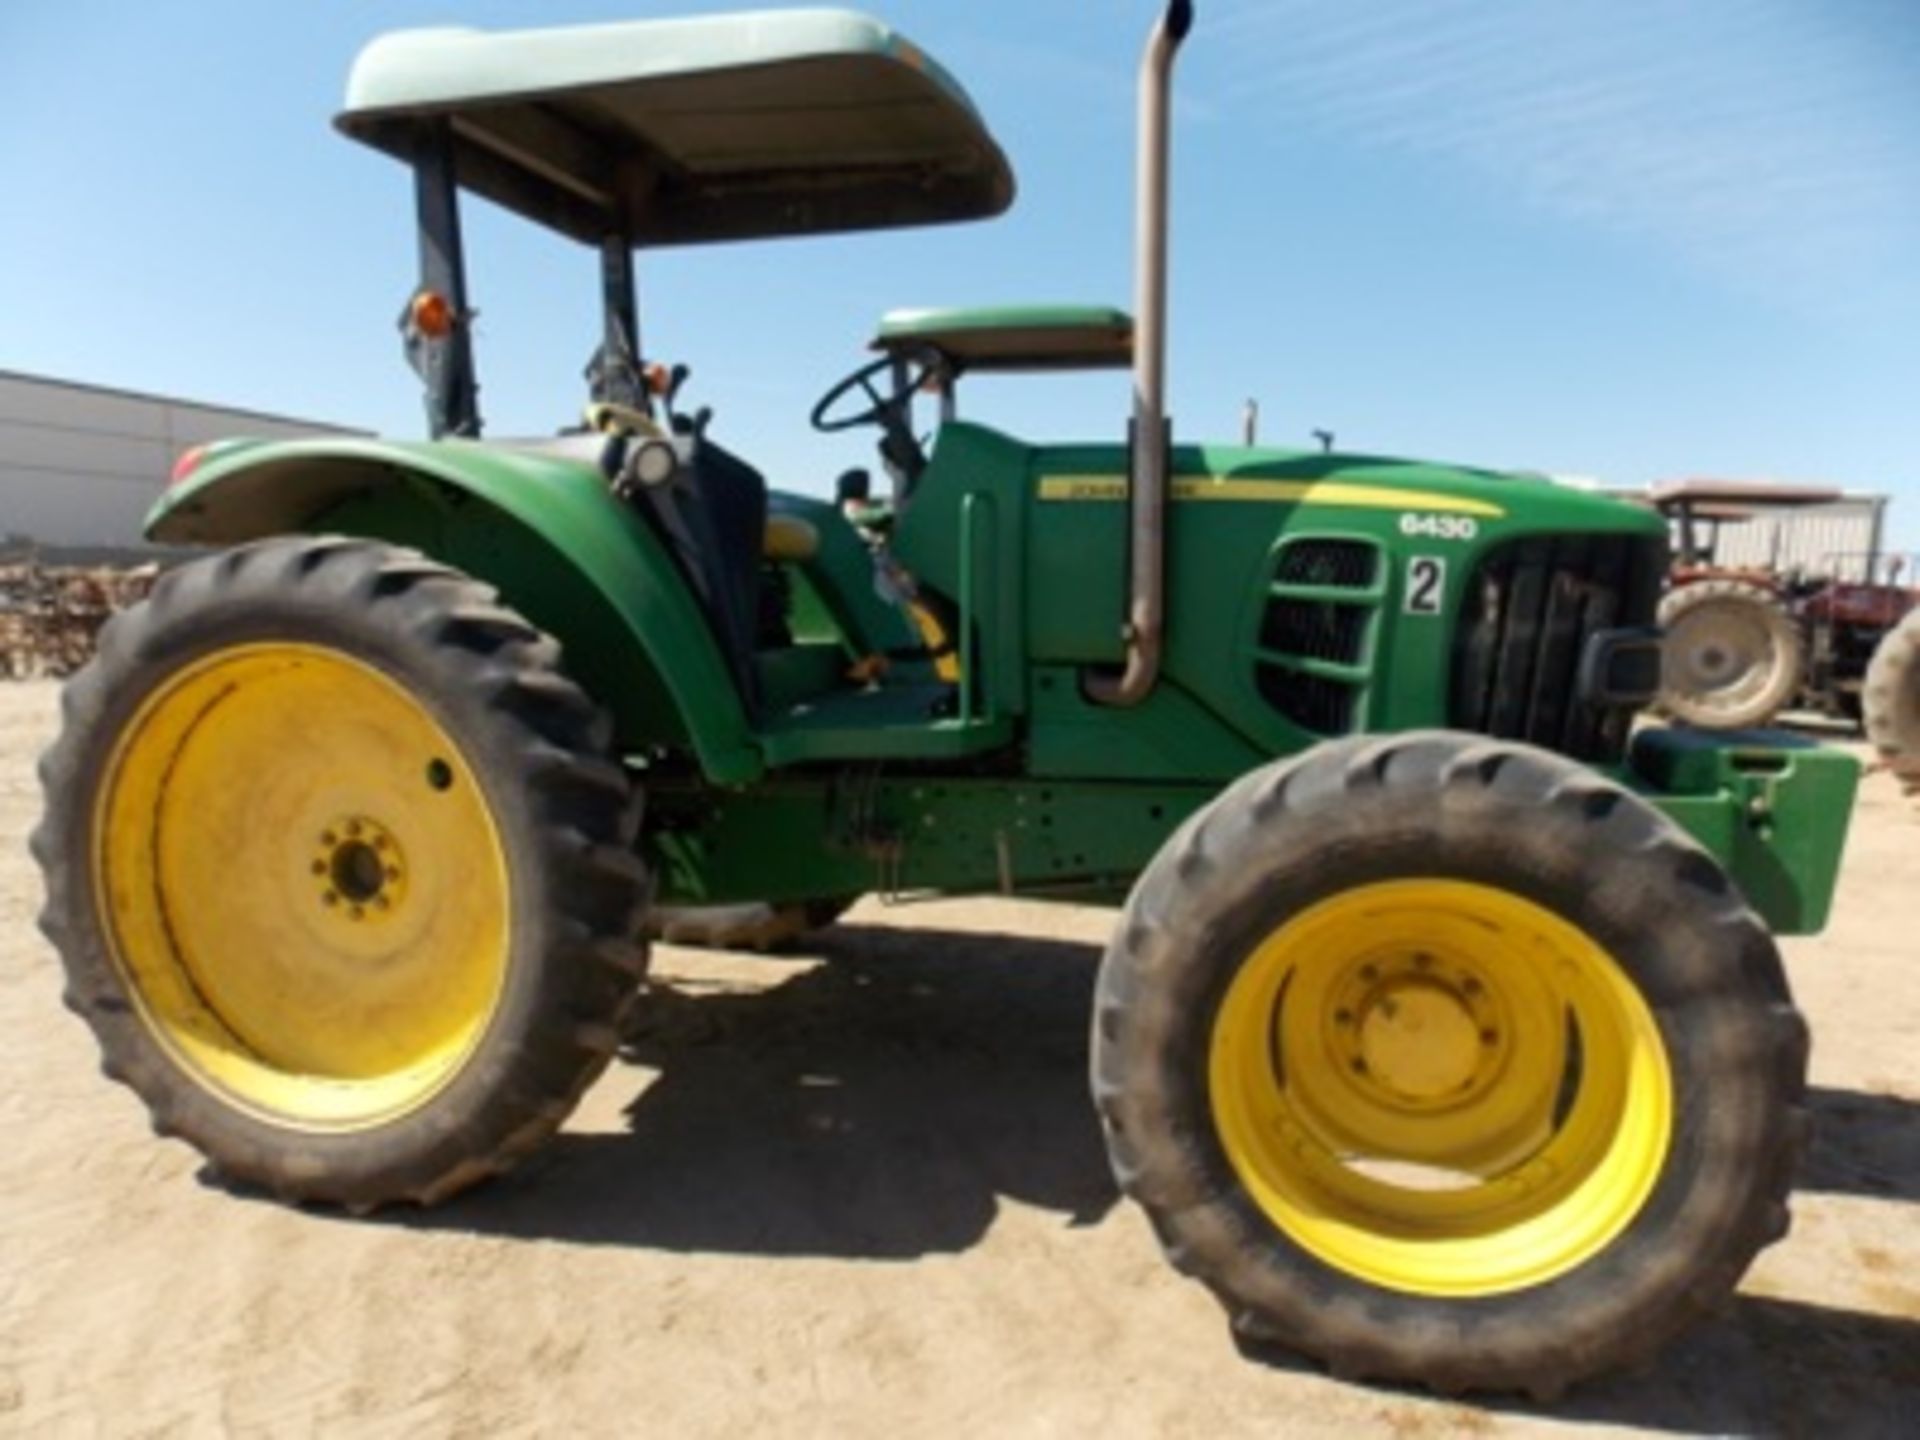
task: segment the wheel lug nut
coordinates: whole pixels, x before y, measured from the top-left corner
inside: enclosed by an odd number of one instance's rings
[[[389,848],[390,842],[389,838],[385,834],[375,835],[372,843],[376,850],[384,851]]]
[[[389,865],[384,870],[384,875],[387,881],[397,881],[400,877],[400,872],[398,867]]]
[[[334,847],[338,842],[338,838],[334,831],[329,829],[323,832],[321,836],[321,844],[326,847]]]
[[[312,862],[310,867],[311,873],[317,876],[324,875],[328,869],[326,861],[317,859]]]
[[[1355,1074],[1362,1074],[1366,1073],[1368,1069],[1368,1065],[1365,1059],[1361,1057],[1355,1057],[1351,1062],[1351,1068]]]
[[[1497,1043],[1498,1039],[1498,1032],[1490,1028],[1481,1031],[1480,1036],[1481,1040],[1484,1045],[1491,1046]]]
[[[363,907],[357,904],[351,907],[350,914],[351,918],[356,921],[364,919],[365,912]]]
[[[331,907],[337,905],[339,901],[339,897],[338,893],[332,890],[328,890],[323,894],[322,899],[324,904]]]
[[[374,902],[377,908],[383,911],[391,909],[391,901],[384,895],[376,896]]]
[[[352,820],[346,825],[347,832],[350,837],[357,837],[361,835],[363,828],[361,822],[357,820]]]

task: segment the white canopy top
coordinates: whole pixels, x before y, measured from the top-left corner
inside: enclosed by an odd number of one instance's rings
[[[531,219],[591,244],[619,234],[638,246],[925,224],[990,216],[1010,206],[1015,184],[1008,163],[966,93],[949,74],[898,33],[868,17],[842,10],[793,10],[503,32],[448,28],[399,32],[376,39],[356,58],[338,126],[349,135],[411,162],[428,127],[450,123],[459,183]]]

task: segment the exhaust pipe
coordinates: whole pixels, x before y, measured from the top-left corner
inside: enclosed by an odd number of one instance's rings
[[[1165,605],[1165,519],[1171,455],[1171,427],[1165,409],[1165,373],[1171,84],[1175,58],[1194,21],[1193,0],[1172,0],[1150,36],[1139,75],[1139,100],[1134,367],[1134,412],[1130,427],[1129,495],[1131,551],[1125,670],[1118,676],[1092,675],[1085,686],[1090,697],[1099,703],[1129,707],[1146,698],[1158,680],[1163,644]]]

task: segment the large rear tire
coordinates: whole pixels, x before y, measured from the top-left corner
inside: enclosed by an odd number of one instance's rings
[[[360,1211],[393,1201],[435,1202],[518,1161],[552,1132],[611,1057],[646,960],[639,929],[649,885],[632,849],[640,807],[626,773],[608,758],[609,723],[560,669],[559,646],[499,603],[491,589],[411,552],[358,541],[298,537],[248,545],[167,573],[150,598],[106,627],[97,656],[65,690],[63,731],[41,764],[47,811],[32,845],[47,883],[42,925],[67,968],[66,1002],[93,1027],[107,1073],[140,1094],[157,1132],[188,1140],[224,1175],[291,1199],[338,1203]]]
[[[1671,591],[1661,602],[1658,621],[1665,632],[1662,706],[1673,716],[1696,727],[1719,731],[1765,726],[1793,701],[1802,683],[1805,647],[1799,627],[1773,594],[1762,587],[1737,580],[1705,580]]]
[[[1241,1335],[1315,1355],[1341,1377],[1420,1382],[1441,1391],[1518,1390],[1549,1398],[1571,1383],[1648,1355],[1731,1291],[1759,1249],[1786,1233],[1788,1190],[1803,1137],[1806,1036],[1769,934],[1712,858],[1654,809],[1611,782],[1545,751],[1437,731],[1334,743],[1245,777],[1177,832],[1137,883],[1099,973],[1092,1079],[1118,1184],[1145,1208],[1171,1261],[1217,1294]]]
[[[1880,641],[1869,665],[1863,693],[1864,722],[1868,735],[1886,766],[1895,774],[1910,795],[1920,796],[1920,608],[1914,609]]]

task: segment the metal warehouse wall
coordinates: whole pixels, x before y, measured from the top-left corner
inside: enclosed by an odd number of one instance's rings
[[[1722,524],[1715,561],[1721,565],[1803,571],[1809,574],[1854,580],[1865,579],[1867,556],[1880,548],[1887,498],[1879,496],[1852,496],[1831,504],[1759,515],[1751,519]]]
[[[216,438],[240,436],[271,438],[320,433],[347,433],[341,427],[0,371],[0,543],[30,542],[42,548],[84,550],[140,547],[140,521],[166,482],[175,457],[188,446]]]

